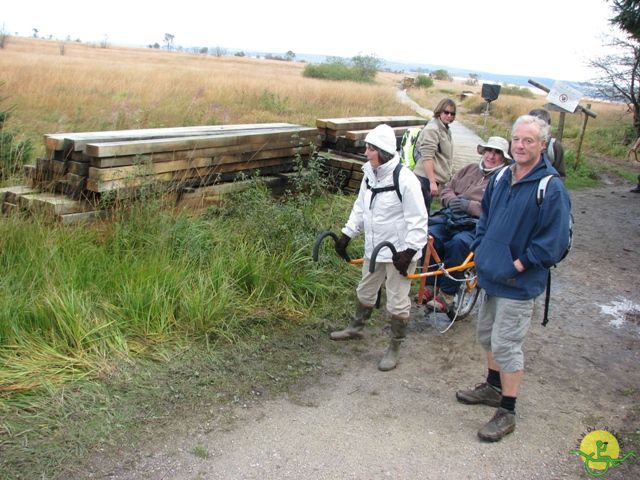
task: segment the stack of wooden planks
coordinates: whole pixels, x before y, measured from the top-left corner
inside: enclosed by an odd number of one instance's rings
[[[381,124],[386,124],[394,128],[398,142],[408,127],[422,126],[426,124],[425,118],[415,116],[393,116],[389,117],[381,116],[373,116],[371,117],[358,117],[336,118],[316,119],[316,125],[324,148],[350,153],[359,154],[363,154],[365,145],[364,140],[368,132],[372,129]]]
[[[317,129],[284,123],[254,124],[186,127],[45,135],[46,157],[39,159],[34,169],[34,186],[49,187],[74,195],[90,193],[97,194],[116,191],[129,192],[148,184],[163,184],[178,188],[210,185],[217,182],[233,180],[239,173],[279,173],[293,170],[295,156],[306,158],[317,148],[318,134]]]
[[[19,209],[42,212],[65,224],[104,216],[105,199],[134,197],[143,187],[152,186],[175,192],[176,198],[188,200],[185,204],[205,204],[197,195],[212,199],[219,199],[223,192],[229,191],[228,184],[242,174],[279,175],[293,170],[299,159],[303,165],[318,147],[319,141],[317,129],[288,123],[249,124],[166,128],[95,132],[48,134],[44,137],[46,156],[37,159],[36,164],[25,166],[26,185],[4,189],[0,194],[3,213]],[[270,183],[282,183],[282,177],[268,177]]]
[[[387,124],[393,128],[396,134],[397,147],[405,131],[411,127],[423,127],[426,123],[425,118],[413,116],[392,116],[390,117],[360,117],[321,119],[316,119],[316,125],[319,131],[323,149],[318,155],[324,158],[328,173],[336,186],[347,193],[357,193],[363,177],[362,166],[367,160],[364,154],[365,145],[364,140],[366,136],[372,129],[381,124]]]
[[[367,160],[363,154],[365,135],[379,124],[386,123],[394,128],[398,142],[408,127],[425,125],[425,119],[416,116],[319,118],[315,128],[285,123],[248,124],[49,134],[44,137],[46,155],[25,168],[26,178],[25,185],[0,189],[0,204],[2,211],[27,210],[40,212],[64,223],[70,223],[104,217],[108,212],[102,210],[112,198],[124,199],[135,195],[146,186],[157,186],[176,193],[176,204],[187,208],[203,206],[221,201],[222,196],[247,185],[235,180],[243,174],[249,175],[259,172],[264,181],[274,188],[283,188],[298,159],[304,164],[315,152],[323,158],[329,175],[335,179],[338,187],[349,193],[357,192],[362,178],[362,166]]]
[[[329,178],[329,183],[345,193],[353,194],[358,192],[363,177],[362,166],[367,160],[364,155],[351,154],[343,152],[330,151],[328,152],[319,152],[318,156],[323,159]]]

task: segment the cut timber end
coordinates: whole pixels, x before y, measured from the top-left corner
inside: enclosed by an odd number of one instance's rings
[[[0,188],[0,202],[8,202],[13,204],[17,204],[17,199],[22,195],[36,193],[38,192],[38,190],[25,185],[21,185],[19,186],[15,186]]]
[[[63,195],[48,193],[32,193],[28,194],[20,195],[18,205],[22,208],[34,212],[41,212],[52,217],[60,215],[85,212],[93,210],[95,207],[86,202],[79,200],[75,200]]]

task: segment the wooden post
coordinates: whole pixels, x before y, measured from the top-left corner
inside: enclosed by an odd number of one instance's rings
[[[580,157],[582,144],[584,137],[587,123],[589,115],[584,110],[584,119],[578,143],[576,157],[573,167],[574,171],[576,170],[580,162]],[[591,109],[591,104],[587,104],[587,109]]]
[[[556,137],[558,141],[562,141],[564,128],[565,118],[566,113],[564,112],[560,112],[559,115],[558,127],[557,128]]]
[[[483,135],[486,139],[486,132],[487,118],[489,114],[489,110],[490,102],[487,101],[486,104],[484,115]]]

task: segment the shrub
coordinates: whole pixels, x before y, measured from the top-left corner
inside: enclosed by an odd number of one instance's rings
[[[426,75],[418,75],[415,80],[414,84],[416,87],[423,88],[429,88],[433,86],[434,82],[432,78]]]
[[[331,80],[347,80],[359,82],[369,83],[373,82],[381,63],[376,57],[370,56],[356,56],[349,61],[336,57],[329,57],[326,63],[322,64],[307,64],[303,71],[303,76],[313,78],[317,78]]]
[[[431,76],[437,80],[451,81],[453,79],[452,78],[448,71],[443,69],[439,69],[431,73]]]
[[[505,95],[519,96],[527,98],[535,98],[535,94],[529,89],[525,87],[513,86],[503,84],[501,88],[501,93]]]

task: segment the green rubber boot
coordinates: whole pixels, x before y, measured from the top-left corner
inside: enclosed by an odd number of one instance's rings
[[[378,368],[381,371],[388,371],[394,369],[397,365],[400,346],[404,340],[406,335],[406,329],[408,322],[408,317],[401,317],[392,315],[391,320],[391,337],[389,346],[385,354],[379,363]]]
[[[374,306],[367,306],[362,304],[358,301],[356,305],[356,310],[354,316],[353,316],[349,325],[346,329],[335,331],[330,333],[330,339],[335,340],[350,340],[362,338],[362,331],[365,325],[365,322],[371,317]]]

